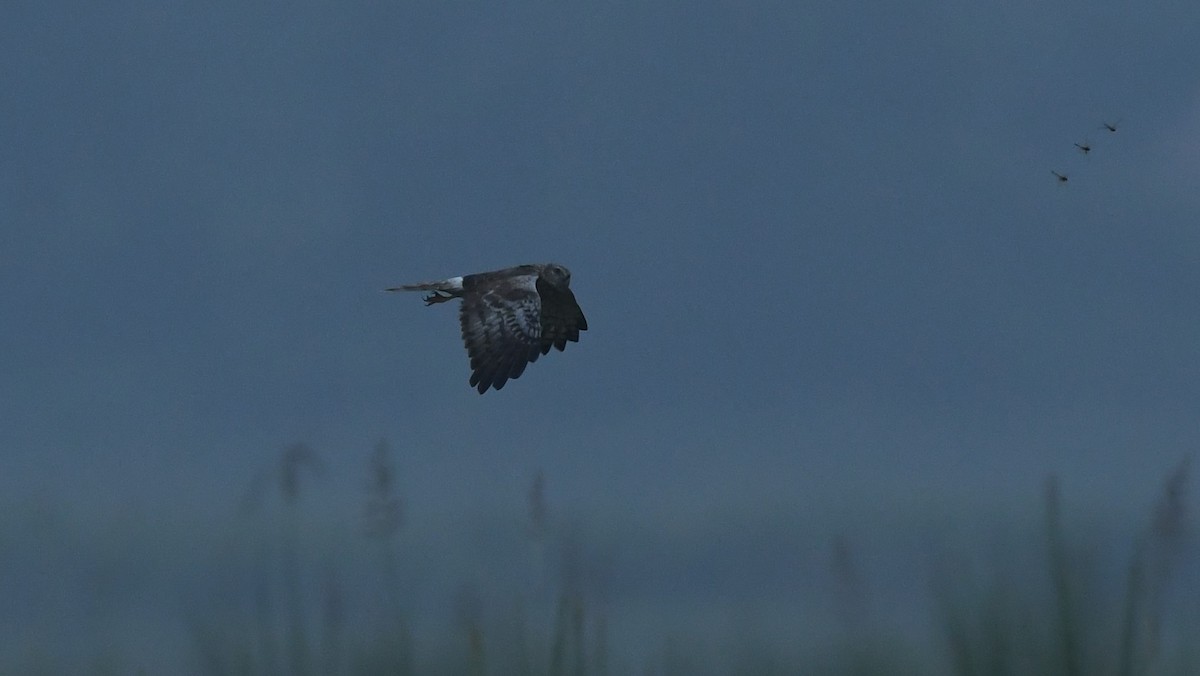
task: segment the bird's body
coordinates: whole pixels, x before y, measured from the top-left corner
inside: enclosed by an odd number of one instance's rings
[[[564,266],[551,263],[522,265],[505,269],[395,287],[387,291],[431,291],[424,299],[428,306],[461,297],[460,320],[462,336],[470,358],[472,373],[470,384],[481,394],[492,388],[500,390],[508,380],[518,378],[528,365],[553,347],[563,351],[568,341],[578,342],[579,332],[587,329],[587,322],[569,287],[570,273]]]

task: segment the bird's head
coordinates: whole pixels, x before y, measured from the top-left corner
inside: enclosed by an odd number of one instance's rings
[[[570,281],[570,271],[565,267],[561,265],[552,263],[545,266],[541,272],[540,277],[552,285],[557,287],[568,288]]]

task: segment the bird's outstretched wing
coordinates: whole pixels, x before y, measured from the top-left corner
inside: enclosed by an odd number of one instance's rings
[[[553,346],[562,352],[565,348],[567,341],[578,342],[580,331],[587,329],[587,321],[570,288],[556,288],[538,278],[535,286],[541,301],[541,337],[540,352],[545,355]]]
[[[542,351],[542,303],[536,288],[536,273],[499,279],[492,283],[477,286],[464,294],[460,314],[460,321],[463,339],[470,358],[472,372],[470,383],[481,394],[491,387],[499,391],[509,379],[517,379],[529,364],[536,360]]]

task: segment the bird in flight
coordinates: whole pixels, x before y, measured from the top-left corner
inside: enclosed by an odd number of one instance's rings
[[[1065,183],[1069,181],[1067,175],[1061,174],[1056,171],[1052,170],[1051,169],[1051,173],[1055,176],[1059,183]]]
[[[1085,140],[1082,144],[1078,143],[1074,143],[1074,146],[1079,149],[1082,153],[1086,155],[1091,152],[1092,148],[1089,142]]]
[[[1119,121],[1111,124],[1107,122],[1102,122],[1103,128],[1110,132],[1114,133],[1118,130],[1118,126],[1121,122]]]
[[[481,395],[491,388],[500,391],[508,380],[519,378],[527,366],[554,347],[563,352],[568,341],[578,342],[580,331],[587,330],[587,322],[569,286],[571,272],[562,265],[551,263],[522,265],[498,270],[390,288],[386,291],[430,291],[424,298],[427,306],[459,298],[463,300],[459,313],[462,336],[469,356],[472,373],[469,382]]]

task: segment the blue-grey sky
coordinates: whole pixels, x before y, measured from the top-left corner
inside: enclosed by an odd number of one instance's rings
[[[979,480],[1012,486],[1056,467],[1085,482],[1154,473],[1191,446],[1197,429],[1197,155],[1200,121],[1196,11],[1185,3],[1019,3],[990,8],[931,2],[899,7],[789,3],[601,3],[582,8],[535,2],[501,8],[468,3],[209,5],[121,2],[104,6],[18,3],[3,9],[2,314],[4,493],[39,493],[97,505],[181,495],[204,502],[283,444],[300,438],[329,453],[332,464],[357,463],[380,436],[409,453],[414,492],[459,493],[538,466],[596,499],[651,489],[688,496],[748,497],[759,481],[781,493],[819,480],[924,485]],[[592,327],[579,344],[540,362],[504,391],[481,397],[471,392],[453,310],[379,292],[390,284],[545,260],[565,262]],[[1096,149],[1085,158],[1071,146],[1087,138]],[[1069,173],[1070,184],[1057,186],[1049,170]]]
[[[1044,475],[1057,471],[1080,498],[1120,510],[1134,495],[1139,508],[1200,433],[1200,264],[1200,12],[1192,2],[921,2],[900,3],[686,2],[516,3],[7,2],[0,10],[0,434],[0,494],[17,504],[48,502],[82,514],[231,511],[253,477],[294,440],[311,443],[354,500],[374,441],[392,441],[413,513],[484,507],[521,493],[540,468],[557,503],[594,514],[624,511],[667,523],[707,514],[802,508],[820,516],[941,501],[1035,501]],[[591,328],[578,343],[540,360],[500,392],[474,393],[453,307],[380,291],[390,285],[541,261],[565,263]]]

